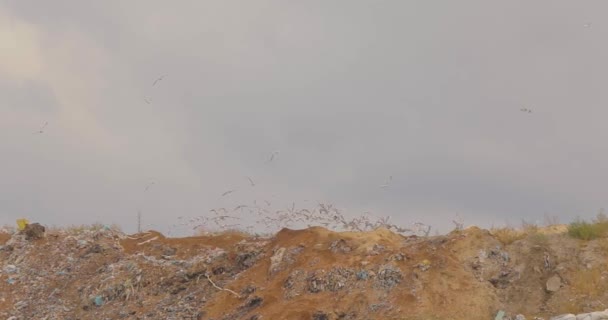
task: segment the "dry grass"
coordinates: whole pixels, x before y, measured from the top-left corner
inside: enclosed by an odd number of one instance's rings
[[[64,232],[68,234],[74,235],[81,234],[85,232],[92,232],[99,231],[104,229],[108,229],[113,231],[122,233],[122,230],[120,226],[116,224],[109,225],[105,225],[100,223],[95,223],[90,225],[71,225],[66,227],[62,227],[52,226],[47,228],[47,232],[52,234],[53,233],[60,233]]]
[[[576,293],[586,296],[587,298],[596,297],[602,295],[608,288],[606,281],[602,276],[602,268],[596,267],[590,269],[583,269],[577,270],[575,274],[571,277],[570,284],[572,288]]]
[[[560,304],[558,310],[557,308],[557,313],[562,314],[577,314],[583,312],[584,312],[582,305],[579,301],[573,299],[566,302]]]
[[[216,237],[214,236],[229,237],[233,237],[250,238],[254,236],[254,235],[246,231],[239,229],[235,228],[223,230],[215,231],[208,231],[203,228],[199,228],[195,231],[194,236],[211,236]]]
[[[527,235],[526,231],[521,229],[517,229],[512,227],[504,227],[502,228],[493,228],[489,231],[494,237],[504,245],[508,245],[518,240],[524,239]]]
[[[509,226],[501,228],[491,228],[490,233],[499,241],[504,245],[509,245],[516,241],[526,238],[528,238],[532,241],[537,244],[545,244],[547,241],[547,237],[540,232],[541,229],[535,224],[523,220],[521,228],[517,228]]]

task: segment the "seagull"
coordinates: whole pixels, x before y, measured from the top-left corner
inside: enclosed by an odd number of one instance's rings
[[[521,109],[520,110],[520,111],[528,113],[532,113],[532,110],[527,108],[523,108]]]
[[[386,184],[381,185],[380,188],[385,188],[389,187],[390,183],[392,180],[392,176],[389,176],[389,179],[384,183]]]
[[[246,178],[250,181],[251,186],[254,187],[255,185],[254,181],[249,177]]]
[[[48,122],[45,122],[43,126],[39,129],[41,130],[39,130],[34,133],[40,134],[44,133],[44,130],[45,128],[48,124]]]
[[[154,81],[152,86],[155,86],[159,81],[163,80],[166,75],[163,75],[161,76]]]
[[[280,152],[281,151],[273,151],[270,157],[270,159],[266,162],[272,162],[275,158]]]
[[[155,182],[150,182],[145,188],[145,192],[148,191],[148,190],[151,186],[155,184]]]
[[[223,197],[229,194],[234,192],[235,191],[237,190],[229,190],[225,192],[222,194],[222,198]]]

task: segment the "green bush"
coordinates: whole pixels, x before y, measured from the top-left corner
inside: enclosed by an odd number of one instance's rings
[[[584,240],[590,240],[606,236],[608,233],[608,221],[602,217],[597,216],[599,217],[591,223],[584,220],[577,220],[571,223],[568,228],[568,234],[573,237]]]

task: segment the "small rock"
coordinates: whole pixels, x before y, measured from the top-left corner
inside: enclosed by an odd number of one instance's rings
[[[515,320],[526,320],[525,316],[521,314],[517,314],[519,315],[516,315]]]
[[[35,223],[31,224],[27,224],[24,230],[22,231],[24,232],[26,236],[26,240],[34,240],[41,239],[44,235],[45,231],[45,227],[41,225],[38,223]]]
[[[604,320],[608,319],[608,312],[604,311],[600,311],[602,312],[593,312],[589,313],[579,314],[576,316],[576,320]]]
[[[561,286],[561,278],[557,275],[553,275],[555,276],[550,277],[547,282],[546,285],[546,290],[550,292],[555,292],[559,290]]]

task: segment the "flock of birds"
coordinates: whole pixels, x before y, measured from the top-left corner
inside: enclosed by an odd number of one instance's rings
[[[188,220],[185,224],[198,224],[195,229],[200,225],[211,222],[223,229],[227,229],[239,226],[239,224],[226,224],[227,221],[241,219],[229,214],[237,212],[241,213],[245,210],[260,215],[265,215],[262,221],[267,227],[273,223],[277,226],[295,222],[317,221],[319,225],[328,226],[332,224],[355,230],[361,226],[368,227],[373,227],[379,225],[389,226],[398,232],[412,231],[409,229],[400,228],[394,225],[388,225],[388,218],[382,218],[375,221],[369,220],[369,213],[365,213],[361,217],[353,219],[349,222],[334,206],[320,203],[317,208],[295,210],[295,202],[288,210],[277,210],[273,212],[270,211],[271,201],[264,200],[266,207],[259,206],[255,200],[252,205],[239,205],[231,210],[224,208],[211,209],[210,212],[215,215],[211,217],[199,217]],[[280,153],[280,150],[274,150],[269,156],[265,163],[270,163],[276,161]],[[386,189],[390,187],[393,180],[392,174],[379,188]],[[164,74],[156,78],[152,83],[152,88],[164,80],[168,75]],[[49,123],[47,121],[34,134],[44,134]],[[235,193],[238,189],[231,189],[223,192],[220,197],[225,197]],[[145,187],[143,192],[148,192],[151,187],[157,183],[151,181]],[[256,184],[251,177],[246,176],[250,186],[255,188]],[[146,104],[150,104],[152,100],[149,96],[142,98]],[[520,111],[526,113],[532,113],[532,110],[528,108],[521,108]],[[138,219],[141,219],[141,211],[138,210]],[[184,219],[184,217],[179,217],[179,219]]]

